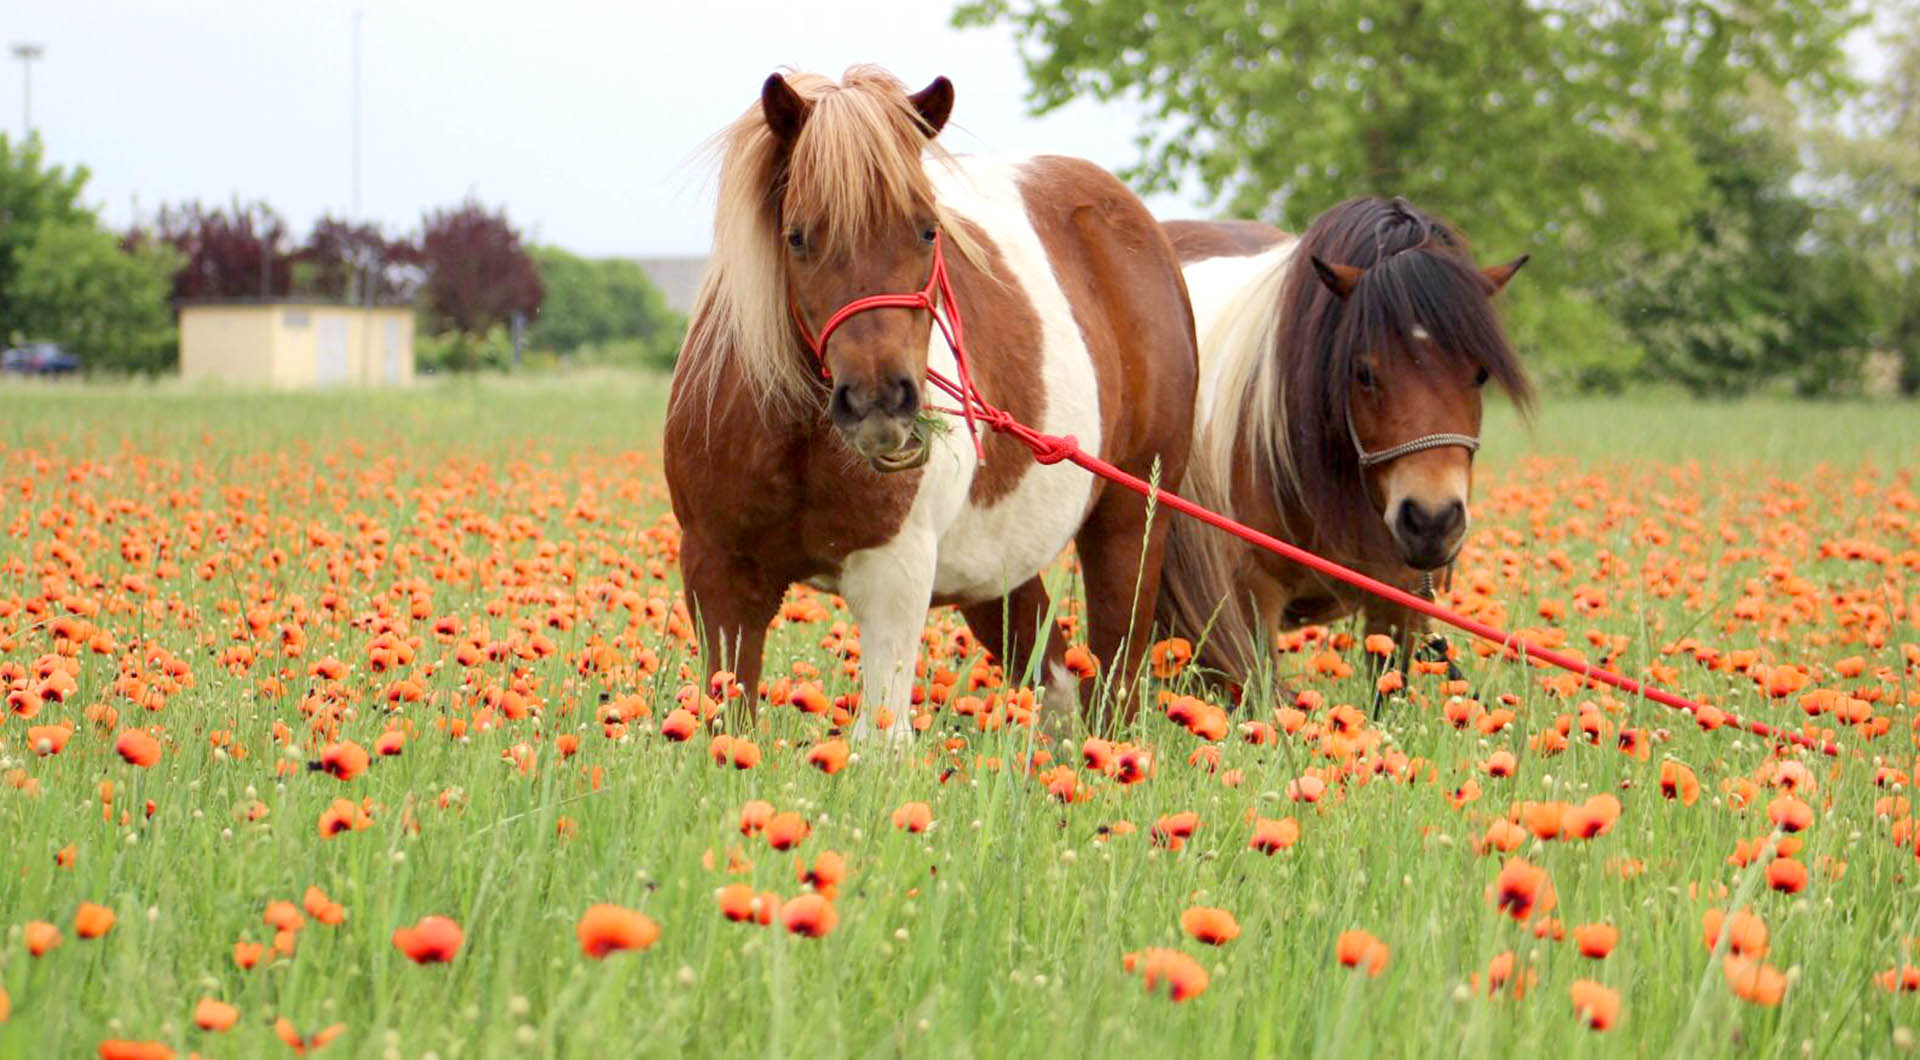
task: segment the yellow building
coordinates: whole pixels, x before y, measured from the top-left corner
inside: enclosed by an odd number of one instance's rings
[[[264,302],[196,302],[182,305],[179,316],[180,370],[184,379],[278,388],[349,385],[391,385],[411,382],[414,377],[414,314],[409,306],[366,307],[292,301]]]

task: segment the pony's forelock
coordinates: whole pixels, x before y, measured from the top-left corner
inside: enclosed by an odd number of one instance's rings
[[[719,364],[731,360],[763,410],[791,412],[805,403],[818,387],[818,375],[792,321],[788,304],[784,228],[804,227],[814,253],[829,261],[848,255],[891,223],[926,216],[941,226],[948,251],[978,262],[981,253],[938,205],[926,165],[952,162],[932,140],[903,83],[882,68],[856,65],[837,82],[816,73],[783,73],[786,84],[810,106],[807,118],[791,145],[772,133],[758,101],[710,142],[710,151],[719,157],[719,184],[712,257],[695,302],[693,320],[681,355],[698,352],[709,388],[717,381]]]

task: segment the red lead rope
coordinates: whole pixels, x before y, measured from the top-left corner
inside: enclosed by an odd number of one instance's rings
[[[868,296],[848,303],[830,317],[816,340],[795,306],[789,302],[794,321],[821,365],[822,375],[830,377],[824,354],[826,339],[850,317],[871,309],[887,307],[925,309],[934,318],[954,355],[960,378],[958,383],[929,368],[927,381],[959,402],[960,410],[939,410],[964,416],[978,454],[980,450],[979,425],[1010,435],[1031,450],[1038,463],[1049,465],[1066,460],[1098,476],[1322,574],[1452,626],[1502,648],[1690,714],[1700,721],[1704,705],[1557,651],[1533,645],[1500,630],[1249,527],[1153,485],[1081,449],[1074,437],[1048,435],[1027,426],[981,397],[970,376],[959,309],[946,268],[940,241],[936,234],[932,272],[926,287],[916,293]],[[1720,710],[1725,723],[1768,739],[1782,739],[1829,756],[1838,755],[1836,744]]]

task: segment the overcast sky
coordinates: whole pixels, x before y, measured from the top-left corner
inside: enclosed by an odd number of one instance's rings
[[[1046,151],[1082,155],[1114,169],[1134,161],[1135,111],[1086,103],[1038,119],[1026,115],[1024,78],[1009,31],[950,29],[947,0],[633,0],[604,3],[509,3],[479,0],[0,0],[0,30],[6,42],[45,42],[45,58],[33,66],[32,116],[53,161],[83,163],[93,171],[88,196],[116,227],[167,202],[264,199],[301,232],[323,212],[347,213],[352,202],[352,12],[362,10],[363,212],[396,232],[415,228],[423,211],[473,194],[499,207],[536,239],[588,254],[703,254],[710,242],[712,173],[699,152],[703,141],[752,103],[766,74],[786,64],[836,75],[855,62],[879,62],[916,87],[943,73],[957,85],[954,123],[942,139],[954,151],[1004,153]],[[0,73],[0,128],[17,135],[22,125],[22,65],[10,60]],[[1195,202],[1165,197],[1152,204],[1169,216],[1201,213]]]
[[[33,66],[33,118],[55,162],[82,162],[93,171],[88,195],[117,227],[168,202],[266,199],[301,231],[324,212],[348,213],[352,200],[353,11],[362,10],[363,212],[396,233],[416,228],[423,211],[473,194],[508,213],[531,237],[587,254],[663,255],[704,253],[709,243],[712,174],[698,152],[704,140],[752,102],[766,73],[787,64],[836,75],[853,62],[879,62],[917,88],[939,73],[954,79],[958,95],[954,122],[942,139],[955,151],[1001,153],[1048,151],[1084,156],[1113,169],[1136,161],[1137,109],[1081,102],[1042,118],[1028,117],[1014,37],[1004,29],[958,31],[948,27],[950,0],[555,0],[0,0],[0,30],[6,41],[45,43],[45,57]],[[0,129],[21,130],[21,64],[12,60],[0,74]],[[1204,215],[1197,199],[1163,196],[1150,203],[1163,217]],[[1865,73],[1880,65],[1864,34],[1852,50]]]

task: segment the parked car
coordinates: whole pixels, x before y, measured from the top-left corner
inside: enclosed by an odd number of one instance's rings
[[[0,352],[0,372],[28,375],[62,375],[78,372],[82,365],[77,357],[62,350],[55,343],[31,343]]]

